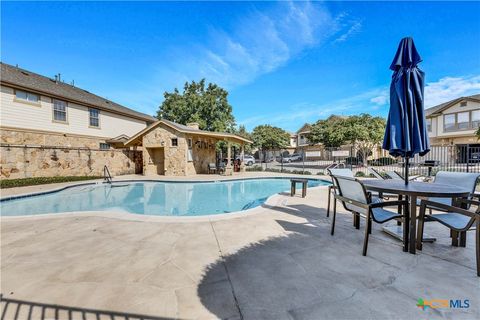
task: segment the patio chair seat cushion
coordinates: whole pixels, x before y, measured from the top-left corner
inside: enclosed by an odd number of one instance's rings
[[[471,219],[470,217],[460,214],[452,212],[448,212],[446,213],[427,215],[425,215],[425,220],[432,221],[436,221],[440,222],[449,227],[460,230],[466,228]]]
[[[433,201],[436,202],[450,206],[452,205],[452,198],[443,198],[432,197],[428,198],[429,201]],[[417,199],[417,206],[420,206],[421,204],[421,199]],[[430,206],[429,204],[428,208],[436,209],[434,206]],[[444,211],[444,210],[439,209],[437,208],[437,210]]]
[[[396,217],[402,217],[399,214],[385,209],[383,208],[373,208],[372,211],[374,220],[375,220],[380,223],[390,220]]]

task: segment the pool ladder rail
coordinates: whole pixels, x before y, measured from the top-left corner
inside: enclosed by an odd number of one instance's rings
[[[110,185],[112,182],[112,177],[109,170],[107,166],[105,165],[103,169],[104,181],[105,182],[109,183]]]

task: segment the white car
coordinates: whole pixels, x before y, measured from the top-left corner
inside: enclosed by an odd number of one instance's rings
[[[243,159],[243,163],[244,162],[246,166],[252,166],[256,161],[254,157],[250,155],[244,155]],[[242,160],[241,159],[240,157],[237,157],[237,161],[238,159]]]

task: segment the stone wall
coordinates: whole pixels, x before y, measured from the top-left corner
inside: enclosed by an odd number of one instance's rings
[[[208,173],[208,163],[216,163],[216,144],[217,140],[200,136],[188,135],[187,138],[192,140],[192,149],[191,147],[192,161],[187,161],[187,175],[203,174]]]
[[[142,141],[144,162],[143,167],[143,171],[145,175],[154,175],[163,174],[167,176],[183,176],[199,174],[208,172],[208,163],[215,163],[216,152],[215,147],[217,140],[209,138],[179,132],[165,125],[159,125],[159,126],[145,134]],[[172,139],[177,139],[177,146],[172,146]],[[157,159],[160,153],[163,159]],[[191,140],[191,147],[189,147],[189,140]],[[158,166],[164,168],[159,170]]]
[[[143,171],[145,175],[158,175],[157,164],[152,157],[154,151],[151,149],[157,149],[161,154],[163,158],[163,174],[167,176],[186,176],[186,154],[187,142],[185,138],[185,135],[174,130],[167,126],[160,125],[143,136],[142,147],[143,145]],[[172,146],[172,139],[177,139],[177,146]]]
[[[56,147],[18,146],[8,146],[2,145],[0,148],[0,163],[1,179],[8,179],[59,176],[98,176],[103,175],[103,168],[106,164],[113,176],[127,174],[141,173],[142,167],[142,156],[141,151],[115,149],[107,150],[97,150],[77,148]]]
[[[32,130],[0,128],[0,178],[5,179],[10,179],[36,177],[63,176],[82,176],[103,175],[103,166],[107,165],[112,175],[142,173],[142,151],[119,149],[99,150],[100,143],[105,143],[106,138],[85,136]]]
[[[77,135],[63,133],[45,132],[33,130],[13,129],[0,128],[0,142],[3,144],[34,145],[39,146],[55,146],[79,148],[83,148],[98,149],[101,142],[104,143],[107,138],[96,137]]]

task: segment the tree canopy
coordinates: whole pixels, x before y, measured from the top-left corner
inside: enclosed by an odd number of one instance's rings
[[[232,107],[228,101],[228,92],[215,84],[209,83],[206,87],[205,78],[198,82],[185,83],[182,94],[176,87],[172,93],[166,92],[164,94],[165,99],[159,108],[156,118],[168,120],[185,125],[191,122],[198,122],[200,129],[210,131],[221,131],[232,132],[235,125],[235,120],[232,111]]]
[[[367,159],[374,147],[381,143],[384,136],[386,123],[385,119],[381,117],[376,117],[366,114],[357,115],[348,117],[345,122],[346,128],[346,134],[347,140],[355,146],[358,150],[363,159]]]
[[[362,114],[347,117],[343,117],[334,115],[325,120],[320,120],[313,124],[308,138],[311,144],[321,143],[326,147],[339,147],[347,143],[353,144],[358,150],[362,158],[366,159],[374,147],[382,141],[384,135],[386,123],[385,119],[380,117],[375,117],[368,114]]]
[[[269,125],[259,125],[253,129],[251,136],[254,146],[262,150],[268,150],[279,149],[288,147],[290,139],[290,134],[284,130],[280,128]]]
[[[323,120],[319,120],[314,124],[311,127],[310,133],[307,138],[311,144],[315,144],[322,143],[326,147],[339,147],[347,141],[347,131],[345,125],[344,126],[345,119],[339,116],[333,115],[327,119]]]

